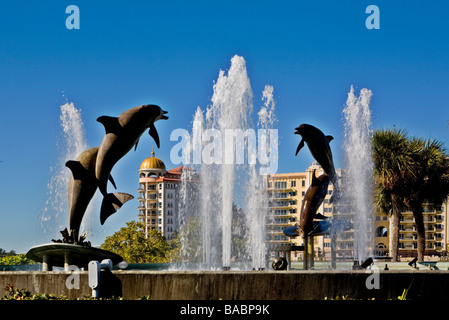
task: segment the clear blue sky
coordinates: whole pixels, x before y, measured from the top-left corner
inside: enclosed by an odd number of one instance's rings
[[[313,159],[305,148],[296,158],[295,152],[299,137],[293,134],[294,128],[302,123],[314,124],[335,138],[332,144],[337,168],[343,166],[341,148],[343,135],[342,110],[352,84],[357,95],[362,87],[372,90],[371,110],[374,128],[404,128],[412,135],[436,138],[449,145],[449,26],[448,22],[449,4],[443,1],[172,1],[9,1],[0,3],[0,162],[0,248],[25,253],[31,246],[48,242],[59,235],[56,230],[44,232],[39,221],[46,199],[51,167],[57,163],[62,132],[59,123],[59,106],[69,101],[82,111],[88,146],[99,146],[105,130],[95,119],[102,115],[118,116],[124,110],[142,104],[158,104],[169,112],[170,120],[157,123],[162,146],[156,153],[171,169],[170,150],[177,142],[168,141],[171,131],[177,128],[189,128],[196,108],[209,106],[219,69],[227,70],[235,53],[245,58],[254,96],[254,107],[258,110],[265,84],[273,85],[279,126],[280,147],[279,172],[304,171]],[[154,141],[145,133],[135,152],[131,151],[115,166],[113,173],[119,190],[136,196],[101,227],[97,218],[90,239],[95,246],[130,220],[137,219],[138,168],[142,160],[150,155]],[[380,30],[368,30],[365,26],[366,6],[376,4],[380,10]],[[80,30],[67,30],[65,8],[73,3],[80,8]]]

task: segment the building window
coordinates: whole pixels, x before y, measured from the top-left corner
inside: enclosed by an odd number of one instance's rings
[[[291,182],[291,187],[296,187],[296,181],[294,180],[292,181]]]
[[[305,187],[305,180],[302,180],[301,183],[302,183],[302,187]]]
[[[386,228],[382,226],[381,226],[376,229],[376,237],[387,237],[388,235],[388,233],[387,228]],[[400,239],[405,239],[403,237],[405,235],[401,234],[399,235]],[[402,238],[400,237],[402,236]]]
[[[278,181],[276,182],[275,183],[275,189],[286,189],[287,187],[287,182],[285,181]]]

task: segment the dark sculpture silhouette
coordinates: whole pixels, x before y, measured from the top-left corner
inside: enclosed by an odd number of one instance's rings
[[[118,117],[101,116],[96,120],[104,125],[106,133],[100,145],[96,161],[95,174],[98,181],[99,190],[104,196],[101,208],[100,221],[103,225],[106,219],[120,208],[123,202],[127,200],[127,196],[119,193],[107,193],[107,183],[110,178],[111,171],[113,167],[125,154],[131,150],[134,145],[137,148],[138,141],[145,130],[149,128],[149,133],[153,138],[159,148],[159,137],[153,122],[162,119],[167,119],[166,112],[156,105],[144,105],[132,108],[124,112]]]
[[[104,196],[102,203],[100,215],[100,221],[103,225],[105,220],[129,200],[135,198],[131,195],[126,193],[107,193],[107,182],[110,181],[116,189],[114,180],[111,175],[112,168],[133,146],[137,147],[138,139],[148,127],[150,133],[159,148],[159,137],[154,122],[160,119],[168,119],[165,112],[157,105],[143,105],[128,110],[122,113],[118,118],[103,116],[96,119],[105,126],[106,133],[99,147],[91,148],[81,153],[76,160],[68,160],[65,165],[71,170],[72,174],[69,181],[68,190],[69,218],[69,230],[65,229],[61,231],[62,240],[51,240],[57,243],[66,243],[90,246],[90,242],[85,242],[86,232],[79,237],[80,226],[87,208],[98,187]]]
[[[303,147],[305,143],[306,143],[312,155],[315,159],[320,165],[328,176],[329,176],[330,180],[334,186],[336,194],[338,191],[338,178],[334,166],[332,152],[330,147],[329,142],[333,140],[333,136],[325,136],[323,132],[317,128],[311,125],[307,124],[302,124],[296,128],[294,133],[303,136],[296,150],[296,156]]]

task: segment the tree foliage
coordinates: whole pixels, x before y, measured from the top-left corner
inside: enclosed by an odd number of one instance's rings
[[[27,258],[24,254],[19,254],[17,255],[12,255],[8,256],[0,257],[0,265],[19,265],[36,264],[36,262],[32,260]]]
[[[397,255],[400,211],[406,206],[412,210],[417,231],[418,257],[419,262],[423,260],[425,251],[425,235],[422,206],[426,201],[439,205],[449,196],[449,165],[448,156],[442,142],[433,139],[425,140],[418,138],[408,138],[404,130],[377,130],[373,137],[373,147],[374,173],[376,185],[375,204],[378,210],[391,215],[390,254],[395,262]]]
[[[125,260],[129,263],[164,263],[169,262],[169,258],[172,248],[160,231],[156,230],[149,230],[147,237],[145,237],[144,224],[140,222],[132,221],[126,223],[126,227],[123,227],[111,236],[107,237],[101,247],[102,249],[117,253]]]
[[[25,254],[16,254],[16,252],[12,250],[8,252],[1,248],[0,249],[0,265],[21,265],[32,264],[36,264],[36,262],[32,260],[27,258]]]
[[[372,145],[373,151],[375,191],[375,205],[379,211],[390,214],[391,218],[390,241],[389,250],[393,261],[397,261],[398,256],[399,234],[399,229],[401,214],[401,210],[403,206],[403,187],[406,181],[414,178],[414,166],[413,151],[408,140],[406,132],[402,130],[378,130],[374,132]]]

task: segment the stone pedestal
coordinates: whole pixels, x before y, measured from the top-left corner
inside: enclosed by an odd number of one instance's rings
[[[86,247],[78,245],[61,243],[50,243],[32,247],[26,254],[27,258],[34,260],[34,261],[42,263],[42,271],[51,271],[54,266],[61,267],[68,271],[70,265],[75,265],[79,268],[87,268],[89,262],[93,260],[101,261],[105,259],[111,259],[114,265],[124,260],[122,257],[112,252],[92,247]]]

